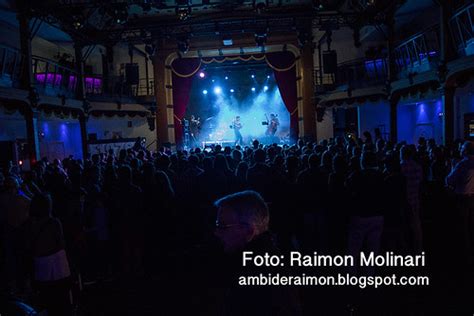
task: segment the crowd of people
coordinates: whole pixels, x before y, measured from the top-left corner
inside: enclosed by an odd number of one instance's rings
[[[12,165],[0,174],[1,283],[4,291],[20,294],[33,287],[51,315],[66,315],[70,308],[70,288],[78,280],[82,284],[120,279],[149,278],[168,279],[171,269],[184,269],[210,252],[221,253],[224,259],[249,246],[265,249],[357,255],[360,251],[391,251],[407,254],[418,254],[427,247],[424,221],[442,213],[442,217],[450,217],[457,233],[459,261],[472,266],[474,171],[474,144],[458,141],[449,146],[438,145],[432,140],[420,139],[416,145],[402,143],[396,144],[380,139],[337,138],[317,142],[298,141],[295,145],[262,145],[256,140],[248,146],[196,148],[187,151],[162,148],[155,152],[131,149],[90,155],[86,160],[70,158],[51,161],[45,158],[37,162],[30,171],[24,172]],[[223,307],[215,307],[226,315],[238,315],[234,308],[238,308],[246,316],[244,299],[255,299],[254,293],[236,290],[231,298],[224,299]],[[191,270],[197,280],[213,273],[201,273],[196,266]],[[289,314],[295,315],[299,305],[280,298],[285,305],[295,307]],[[231,287],[219,273],[218,287]],[[212,282],[200,279],[201,289],[212,286]],[[277,315],[278,306],[272,305],[267,314]],[[355,267],[354,274],[374,274]],[[186,264],[175,258],[187,258]],[[292,293],[278,293],[288,298]]]

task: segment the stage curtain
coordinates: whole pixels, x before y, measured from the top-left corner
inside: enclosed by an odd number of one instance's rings
[[[174,116],[175,135],[176,143],[179,148],[183,143],[183,127],[181,122],[184,117],[189,100],[194,74],[199,70],[200,62],[199,58],[183,58],[174,60],[171,66],[173,70],[172,79],[173,96]]]
[[[274,71],[274,75],[283,101],[290,114],[290,137],[292,140],[296,140],[299,134],[298,123],[297,96],[295,56],[290,52],[276,52],[274,53],[270,53],[266,55],[267,62]]]

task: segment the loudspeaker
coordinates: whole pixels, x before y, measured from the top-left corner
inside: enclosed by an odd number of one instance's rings
[[[139,68],[138,64],[134,63],[132,64],[126,64],[125,67],[125,80],[126,84],[132,85],[136,85],[139,84]]]
[[[328,51],[324,51],[323,54],[323,70],[325,74],[332,74],[337,72],[337,55],[336,51],[332,50]]]
[[[154,131],[155,129],[155,117],[147,117],[147,121],[148,125],[150,131]]]

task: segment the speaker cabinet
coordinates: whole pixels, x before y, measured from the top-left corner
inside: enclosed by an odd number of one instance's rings
[[[138,64],[134,63],[132,64],[126,64],[125,69],[125,78],[126,84],[132,85],[136,85],[139,84],[139,68]]]
[[[337,55],[336,51],[332,50],[328,51],[324,51],[323,54],[323,70],[325,74],[332,74],[337,72]]]

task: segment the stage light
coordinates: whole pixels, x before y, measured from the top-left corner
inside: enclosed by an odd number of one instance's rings
[[[116,24],[123,24],[127,22],[128,18],[128,7],[125,3],[125,5],[119,5],[116,7],[112,9],[111,15]]]
[[[207,90],[203,90],[202,92],[205,96],[206,94],[207,96],[208,92]]]
[[[264,91],[267,91],[268,90],[268,86],[264,86]]]
[[[225,76],[225,80],[228,80],[228,76]]]
[[[77,30],[82,29],[84,26],[85,21],[84,17],[80,14],[76,14],[78,15],[73,15],[72,18],[73,22],[72,23],[73,27]]]
[[[270,75],[267,75],[267,79],[270,79]]]
[[[255,75],[253,74],[252,73],[251,78],[255,78]]]
[[[233,93],[234,93],[235,90],[234,89],[230,89],[230,92]]]
[[[257,88],[253,87],[251,88],[252,92],[255,92],[257,90],[255,89]]]
[[[178,50],[182,53],[187,53],[189,49],[189,39],[187,36],[183,36],[178,38]]]
[[[266,31],[264,31],[260,30],[255,33],[255,41],[257,46],[259,47],[263,47],[265,44],[267,40],[267,35]]]
[[[221,94],[222,92],[222,88],[220,87],[215,87],[214,89],[214,93],[217,94]]]
[[[204,72],[200,72],[199,75],[200,78],[204,78],[205,77],[205,73]]]
[[[182,21],[183,21],[189,18],[191,14],[192,10],[191,7],[187,6],[189,7],[176,7],[176,14],[179,20]]]
[[[215,82],[214,78],[213,80],[212,78],[212,82]]]

